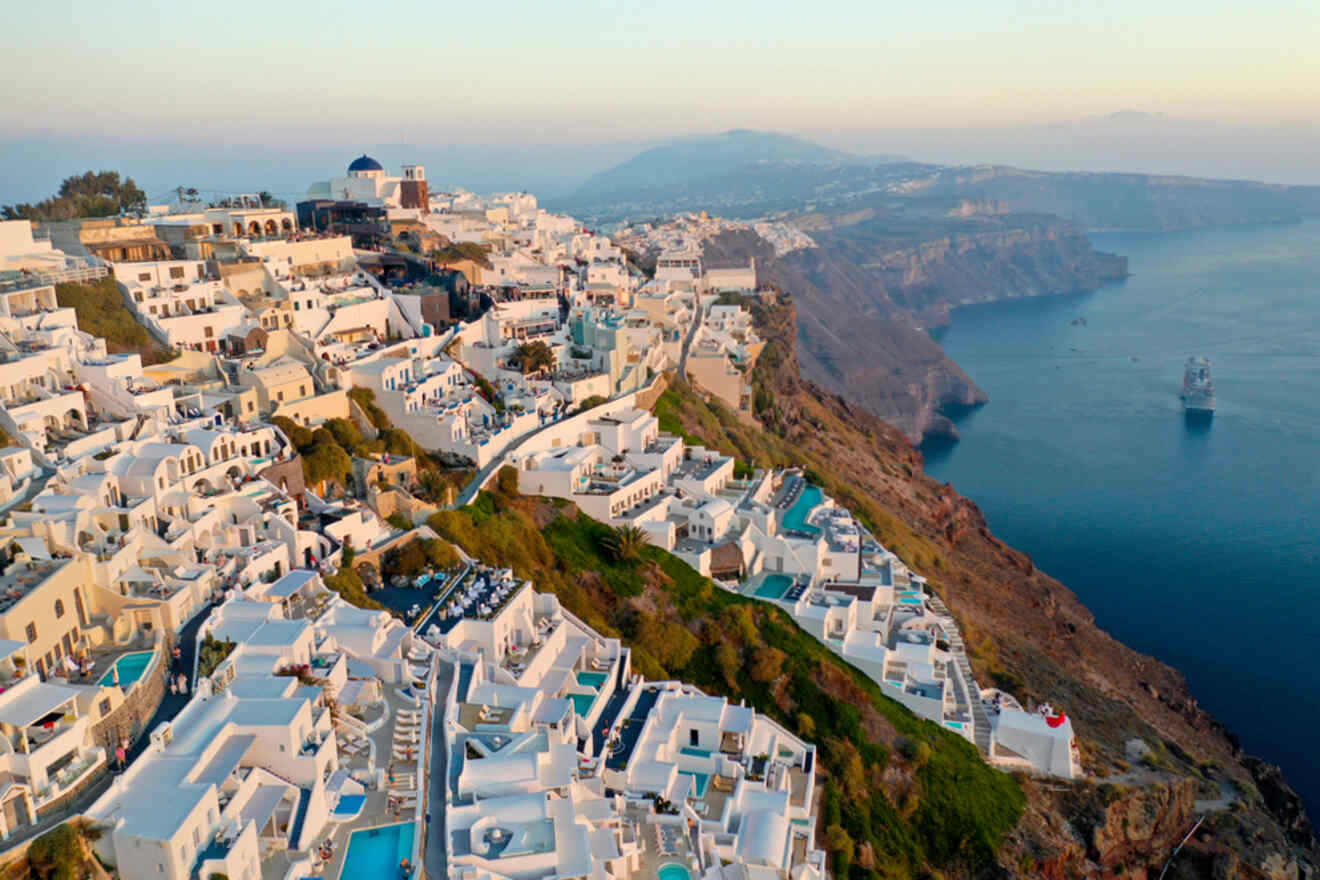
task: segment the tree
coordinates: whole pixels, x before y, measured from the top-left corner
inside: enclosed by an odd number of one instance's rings
[[[614,529],[604,540],[605,548],[614,560],[620,562],[633,561],[639,558],[642,549],[647,543],[647,532],[639,526],[629,525],[623,525]]]
[[[551,370],[555,367],[556,361],[554,352],[546,342],[539,340],[519,345],[514,354],[514,359],[523,374],[536,373]]]
[[[72,176],[63,180],[57,194],[36,204],[25,203],[5,206],[3,210],[4,220],[23,219],[41,221],[113,216],[143,212],[146,208],[146,195],[130,177],[122,179],[117,171],[88,172]]]
[[[517,497],[519,493],[519,476],[516,468],[509,465],[503,465],[497,473],[497,485],[499,493],[510,498]]]

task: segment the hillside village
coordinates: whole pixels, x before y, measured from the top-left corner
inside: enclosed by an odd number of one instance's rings
[[[814,880],[828,874],[818,744],[751,706],[680,681],[644,678],[621,638],[599,632],[533,581],[452,545],[427,523],[439,511],[472,504],[491,488],[554,499],[611,528],[617,544],[665,550],[726,593],[776,609],[912,713],[968,741],[996,768],[1072,780],[1084,775],[1071,721],[1064,711],[976,681],[958,622],[919,574],[800,468],[759,468],[661,429],[653,404],[674,375],[754,425],[753,369],[765,346],[746,302],[778,293],[758,281],[756,266],[707,266],[702,242],[733,225],[701,214],[621,229],[613,238],[540,208],[534,195],[431,192],[423,166],[405,165],[398,176],[362,155],[291,208],[250,200],[151,207],[143,217],[0,224],[0,749],[0,846],[15,852],[60,823],[77,818],[101,829],[95,856],[127,878],[451,877],[457,879]],[[754,226],[779,251],[810,245],[809,237],[781,223]]]

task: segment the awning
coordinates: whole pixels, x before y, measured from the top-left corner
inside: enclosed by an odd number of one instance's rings
[[[8,724],[16,727],[25,727],[50,714],[78,696],[80,691],[74,688],[47,682],[40,682],[19,692],[17,687],[0,696],[0,723]]]
[[[157,577],[150,572],[139,566],[130,566],[119,576],[118,580],[124,582],[143,582],[153,584],[157,582]]]

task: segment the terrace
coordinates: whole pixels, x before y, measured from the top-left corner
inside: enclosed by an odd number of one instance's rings
[[[439,613],[437,622],[442,634],[448,634],[464,618],[487,620],[494,618],[528,583],[515,580],[509,572],[497,577],[491,570],[481,570],[468,575],[460,586],[453,590]]]
[[[6,612],[43,583],[56,572],[69,563],[70,559],[31,559],[26,561],[13,561],[0,574],[0,613]]]

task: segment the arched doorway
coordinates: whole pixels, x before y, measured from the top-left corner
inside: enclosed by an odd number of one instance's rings
[[[261,227],[257,221],[251,221],[249,224],[249,231],[251,235],[258,236],[261,234]]]
[[[267,235],[275,235],[277,231],[277,226],[274,220],[272,219],[265,222],[265,231]]]
[[[292,232],[292,225],[291,221],[287,218],[283,218],[281,221],[281,229],[285,232]]]

